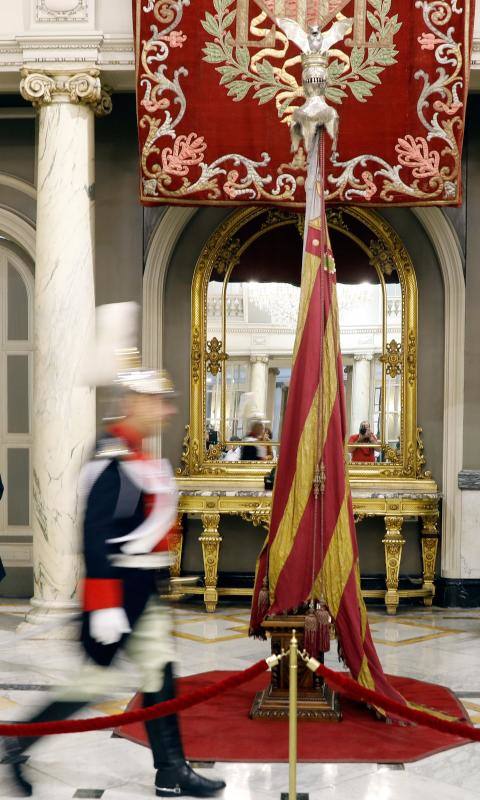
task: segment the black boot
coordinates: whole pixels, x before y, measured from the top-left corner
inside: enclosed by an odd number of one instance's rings
[[[19,795],[27,797],[31,796],[33,792],[32,785],[26,779],[23,774],[22,767],[24,763],[28,760],[28,756],[25,755],[21,747],[20,740],[15,737],[6,737],[2,740],[3,750],[2,757],[0,763],[9,765],[9,769],[10,777]]]
[[[182,796],[208,798],[216,796],[218,792],[222,791],[226,785],[224,781],[207,779],[197,773],[184,761],[182,765],[157,771],[155,783],[157,797],[173,797]]]
[[[23,796],[31,796],[33,792],[32,786],[23,774],[23,766],[28,760],[27,750],[37,741],[39,737],[18,738],[14,737],[5,737],[3,741],[3,748],[4,754],[1,763],[10,765],[10,776],[18,792]],[[64,720],[85,706],[86,702],[65,702],[57,701],[52,703],[27,722],[34,723]]]
[[[225,788],[225,781],[207,779],[194,772],[185,759],[182,745],[177,716],[173,715],[166,717],[162,717],[146,722],[146,728],[153,755],[154,765],[157,770],[155,784],[157,797],[163,797],[189,796],[194,797],[212,797]],[[149,706],[175,698],[175,684],[173,676],[172,664],[168,663],[165,668],[164,675],[164,683],[161,691],[153,693],[144,693],[144,708]]]

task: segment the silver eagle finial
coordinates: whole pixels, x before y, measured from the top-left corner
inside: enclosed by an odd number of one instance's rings
[[[337,111],[326,102],[325,97],[327,85],[327,54],[334,44],[342,40],[352,27],[354,21],[348,18],[335,22],[326,33],[322,33],[319,25],[310,25],[307,32],[294,20],[284,17],[278,17],[275,22],[285,34],[302,52],[302,81],[306,102],[293,112],[291,126],[292,149],[297,150],[303,138],[308,153],[313,142],[317,128],[325,127],[331,138],[333,151],[337,148],[339,117]]]

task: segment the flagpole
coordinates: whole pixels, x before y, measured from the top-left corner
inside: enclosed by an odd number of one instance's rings
[[[346,425],[341,367],[341,346],[333,259],[331,254],[325,212],[327,172],[324,152],[319,147],[319,132],[332,138],[332,152],[337,153],[339,114],[327,101],[329,55],[336,43],[342,40],[352,27],[353,19],[340,18],[324,33],[318,23],[304,29],[292,17],[279,17],[277,27],[302,53],[302,83],[305,101],[301,107],[292,104],[290,126],[293,151],[298,150],[302,142],[309,157],[307,176],[307,208],[304,241],[302,277],[302,315],[299,319],[287,410],[290,428],[283,431],[282,441],[289,442],[288,459],[283,444],[278,466],[268,541],[259,561],[258,579],[264,584],[265,614],[252,607],[252,631],[264,635],[268,626],[267,615],[295,613],[311,604],[304,617],[304,647],[312,655],[321,655],[329,649],[330,616],[326,601],[328,601],[347,666],[361,685],[379,688],[389,696],[402,699],[385,676],[371,637],[365,605],[361,593],[356,535],[344,448]],[[315,551],[314,562],[320,561],[312,582],[309,568],[303,569],[303,562],[311,556],[320,524],[324,539],[316,544],[322,548],[321,556]],[[292,404],[295,399],[308,412],[301,427],[292,424]],[[302,357],[314,352],[319,364],[309,363],[308,374],[298,360],[299,347],[305,347]],[[308,481],[296,481],[300,470],[308,470]],[[331,570],[337,561],[342,561],[342,576]],[[310,445],[319,436],[321,456]],[[331,710],[335,719],[340,717],[333,697]],[[256,579],[255,598],[259,598],[259,583]],[[323,522],[317,518],[323,507]],[[327,480],[328,493],[322,491]],[[324,571],[326,558],[330,570]],[[313,513],[318,504],[316,521]]]

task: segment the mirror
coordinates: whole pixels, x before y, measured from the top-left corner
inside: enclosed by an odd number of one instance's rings
[[[281,433],[288,393],[300,295],[303,218],[298,212],[258,209],[237,210],[219,229],[216,239],[217,246],[206,245],[207,259],[199,260],[193,286],[192,333],[192,404],[201,401],[203,428],[201,447],[209,468],[222,473],[223,467],[213,467],[213,461],[230,471],[240,467],[265,472],[274,464],[281,446]],[[408,455],[408,470],[414,469],[416,438],[416,284],[412,264],[397,235],[372,211],[351,208],[328,210],[330,237],[336,264],[341,346],[344,368],[344,385],[348,426],[347,457],[353,471],[386,468],[394,474],[404,469]],[[192,409],[191,429],[198,429],[197,407]]]

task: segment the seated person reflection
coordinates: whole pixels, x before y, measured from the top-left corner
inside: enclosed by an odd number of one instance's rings
[[[265,425],[263,421],[259,420],[255,420],[250,423],[248,435],[244,438],[241,450],[241,461],[260,461],[267,460],[267,448],[262,444],[265,439]]]
[[[348,441],[348,445],[351,455],[351,462],[375,463],[375,450],[381,450],[381,446],[378,442],[378,440],[371,430],[370,425],[367,420],[360,423],[359,433],[351,436]],[[361,444],[365,444],[362,448]]]
[[[242,449],[239,443],[241,441],[239,437],[233,435],[230,440],[231,444],[229,447],[225,448],[223,459],[224,461],[233,462],[241,460],[241,453]]]

